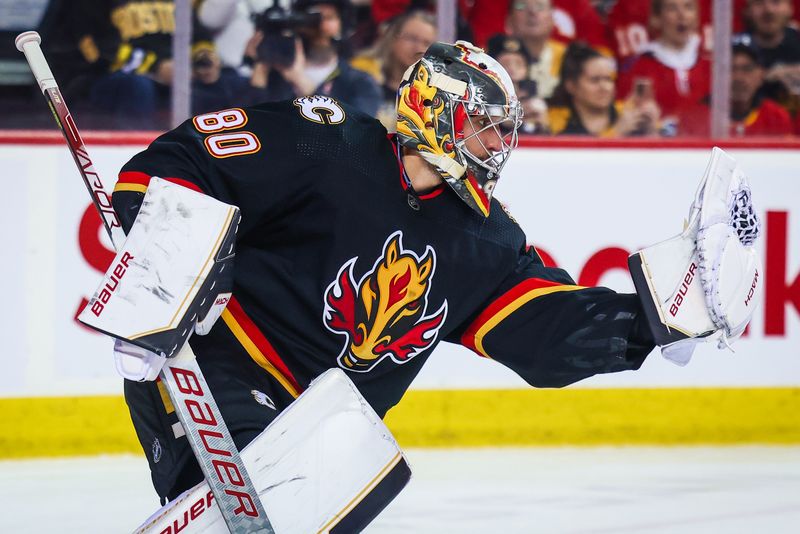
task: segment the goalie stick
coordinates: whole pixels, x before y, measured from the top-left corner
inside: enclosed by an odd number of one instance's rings
[[[189,442],[220,509],[228,529],[232,533],[257,533],[272,534],[274,531],[231,436],[188,343],[186,343],[176,357],[168,359],[160,374]],[[72,156],[115,249],[120,250],[126,237],[111,203],[111,199],[94,167],[71,115],[40,47],[41,39],[37,32],[30,31],[19,34],[14,41],[17,49],[23,53],[63,135]]]

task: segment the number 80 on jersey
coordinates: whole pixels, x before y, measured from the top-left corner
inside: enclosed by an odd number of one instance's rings
[[[211,134],[204,139],[204,143],[207,150],[213,157],[224,158],[256,153],[261,147],[259,140],[254,134],[248,131],[224,132],[228,130],[235,130],[247,125],[248,117],[242,109],[238,108],[224,110],[200,115],[193,118],[193,123],[196,129],[202,133]]]

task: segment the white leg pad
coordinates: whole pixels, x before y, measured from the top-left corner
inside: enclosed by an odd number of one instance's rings
[[[332,369],[323,374],[252,442],[240,454],[276,533],[283,533],[351,532],[359,530],[378,514],[410,480],[410,470],[402,452],[388,429],[342,370]],[[135,533],[162,534],[177,532],[227,534],[226,526],[206,483],[202,482],[156,512],[137,529]]]

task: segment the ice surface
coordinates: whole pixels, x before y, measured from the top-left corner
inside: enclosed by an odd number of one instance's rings
[[[742,533],[765,532],[776,534],[800,533],[800,447],[730,447],[722,448],[556,448],[441,450],[410,449],[406,451],[415,473],[410,485],[367,530],[368,534],[457,532],[462,533]],[[129,532],[159,506],[150,485],[146,461],[138,456],[107,456],[89,458],[0,462],[0,533],[104,533]]]

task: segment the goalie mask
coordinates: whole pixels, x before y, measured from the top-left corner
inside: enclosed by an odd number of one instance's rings
[[[464,41],[459,41],[454,44],[436,43],[427,50],[423,58],[406,71],[398,92],[398,113],[397,130],[399,141],[403,146],[418,151],[423,158],[434,166],[449,185],[469,206],[484,216],[488,216],[492,193],[500,172],[517,142],[517,131],[521,123],[522,112],[509,75],[499,63],[481,50]]]

